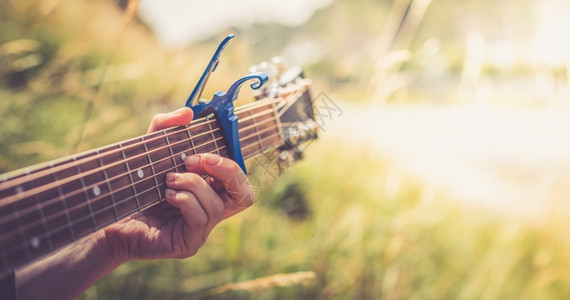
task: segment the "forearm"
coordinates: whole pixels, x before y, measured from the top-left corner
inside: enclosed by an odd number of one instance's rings
[[[18,299],[73,299],[79,295],[95,282],[107,275],[122,263],[116,260],[105,239],[104,231],[98,231],[64,248],[50,256],[31,263],[16,270],[16,293]]]

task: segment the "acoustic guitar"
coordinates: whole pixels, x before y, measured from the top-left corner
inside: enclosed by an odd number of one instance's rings
[[[22,265],[135,213],[142,211],[165,201],[166,172],[185,172],[183,162],[185,157],[198,153],[214,153],[233,159],[245,170],[244,161],[271,151],[277,153],[278,163],[282,166],[300,157],[300,143],[317,138],[317,125],[314,121],[313,105],[309,89],[310,83],[299,67],[278,71],[272,80],[262,88],[268,77],[265,73],[259,72],[248,75],[238,80],[225,92],[217,92],[211,101],[198,100],[206,82],[218,64],[220,55],[227,43],[234,35],[230,35],[221,43],[189,98],[186,104],[194,110],[195,118],[190,125],[171,128],[9,173],[0,176],[0,278]],[[255,94],[257,101],[234,109],[233,102],[237,97],[241,84],[251,80],[256,80],[250,87],[257,89]]]

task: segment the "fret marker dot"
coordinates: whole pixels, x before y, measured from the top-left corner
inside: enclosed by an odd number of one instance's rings
[[[16,189],[16,193],[19,194],[23,193],[24,191],[23,187],[21,186],[17,186]]]
[[[139,178],[143,178],[144,176],[144,171],[141,169],[140,168],[137,172],[137,174]]]
[[[99,196],[101,192],[100,188],[97,186],[96,185],[93,189],[93,193],[95,196]]]
[[[187,156],[185,153],[182,153],[181,156],[182,161],[184,162],[184,161]]]
[[[40,245],[40,239],[38,237],[34,237],[30,239],[30,243],[32,247],[32,248],[37,249]]]

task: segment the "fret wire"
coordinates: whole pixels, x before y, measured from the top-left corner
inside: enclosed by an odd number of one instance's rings
[[[209,141],[202,145],[197,146],[200,147],[207,144],[211,143],[213,141]],[[120,161],[113,164],[114,165],[121,163],[124,163],[124,161]],[[111,180],[119,177],[123,175],[119,175],[112,178],[111,179]],[[50,201],[45,201],[46,204],[51,204]],[[222,138],[220,137],[215,139],[218,140]],[[128,165],[124,165],[128,168],[130,167]],[[179,143],[186,142],[184,141],[180,141]],[[264,123],[268,121],[266,121],[261,122]],[[160,148],[158,149],[163,149],[164,147]],[[134,180],[130,180],[133,182],[134,182]],[[126,149],[126,147],[123,148]],[[248,128],[243,128],[246,129]],[[247,138],[246,136],[245,138]],[[131,175],[130,173],[129,175]],[[121,146],[122,148],[122,145]]]
[[[218,145],[216,141],[215,135],[213,134],[213,130],[211,124],[212,123],[208,123],[210,128],[210,134],[212,135],[212,139],[213,139],[215,144],[215,148],[218,148]],[[220,155],[220,153],[218,149],[217,150],[217,154]]]
[[[28,240],[28,238],[24,229],[24,227],[21,222],[21,220],[20,213],[15,209],[15,205],[13,204],[11,205],[13,213],[16,215],[16,218],[15,218],[18,225],[19,233],[22,237],[23,235],[24,240],[27,244]],[[28,258],[28,260],[31,260],[32,258],[31,253],[29,247],[24,246],[26,254]],[[14,235],[10,236],[11,237]]]
[[[18,177],[11,180],[7,182],[8,186],[3,188],[1,186],[4,182],[0,183],[0,187],[2,189],[13,187],[23,183],[28,182],[32,180],[45,175],[49,175],[49,172],[53,172],[62,170],[68,167],[69,164],[76,163],[87,162],[92,158],[97,158],[90,156],[84,156],[78,161],[71,161],[71,160],[63,162],[62,164],[55,167],[55,169],[51,170],[42,169],[36,173],[32,173],[28,176],[24,177]],[[201,123],[190,125],[186,125],[190,128],[196,128],[207,125],[211,127],[211,123],[217,121],[214,119],[210,120],[205,118]],[[115,149],[113,150],[109,150],[99,155],[113,154],[123,150],[119,149]],[[274,111],[272,109],[268,109],[256,114],[256,116],[271,113]],[[172,132],[169,134],[176,134],[186,129],[174,127]],[[135,147],[140,144],[135,143],[123,148],[128,149],[131,147]],[[196,135],[199,136],[206,134],[210,134],[209,130]],[[152,141],[161,138],[161,135],[154,138],[147,141]],[[238,111],[236,114],[237,115],[241,114],[247,111]],[[103,147],[104,150],[111,145]],[[246,118],[242,121],[246,121],[250,118]],[[257,107],[261,107],[264,105],[256,106]],[[213,130],[220,130],[218,128]],[[152,135],[153,133],[147,134]]]
[[[131,183],[134,183],[134,180],[132,178],[132,173],[130,169],[130,168],[126,162],[127,160],[123,150],[122,152],[124,160],[122,161],[117,162],[111,165],[115,165],[121,163],[125,163],[126,168],[127,168]],[[200,147],[204,145],[212,143],[212,141],[208,141],[202,145],[197,146]],[[218,138],[217,137],[214,141],[216,145],[217,144],[216,140],[222,139],[222,137]],[[111,179],[111,180],[119,177],[123,175],[119,175],[112,178]],[[126,147],[123,147],[121,143],[119,146],[121,148],[126,149]],[[166,147],[167,146],[159,148],[160,149],[162,149]],[[52,201],[46,201],[46,204],[50,202]],[[178,142],[181,143],[185,141],[183,141]],[[220,149],[222,148],[217,147]]]
[[[278,117],[278,111],[276,102],[269,105],[273,111],[273,119],[278,132],[279,132],[279,136],[280,140],[284,141],[283,127],[280,117]]]
[[[133,198],[138,198],[138,195],[142,194],[147,191],[150,189],[148,189],[138,193],[134,194],[131,196],[123,200],[121,200],[116,204],[120,204],[122,203],[130,200]],[[90,216],[84,216],[73,222],[72,221],[72,225],[79,223]],[[102,198],[107,196],[109,194],[104,194],[97,198],[90,200],[90,202],[96,201]],[[46,218],[49,219],[55,218],[61,215],[61,213],[57,213],[59,214],[53,214]],[[134,186],[136,184],[132,183],[130,185],[125,187],[121,190],[129,188]],[[141,210],[139,210],[138,208],[134,210],[129,212],[128,215]],[[35,222],[27,225],[31,227],[35,226],[37,221]],[[84,206],[76,206],[71,209],[74,210],[82,207]],[[160,174],[165,173],[169,171],[167,170],[163,172]],[[106,208],[103,209],[98,212],[105,210]],[[119,175],[120,176],[115,176],[117,177],[121,176]],[[170,158],[165,158],[168,159]]]
[[[133,191],[136,196],[137,193],[136,188],[134,184],[134,182],[130,168],[128,164],[128,161],[124,152],[125,151],[121,151],[123,158],[124,163],[127,169],[127,173],[128,173],[131,184],[129,187],[132,188]],[[136,197],[135,199],[137,206],[137,208],[140,212],[140,205],[138,199],[138,197]],[[119,148],[123,148],[121,143],[119,143]],[[120,175],[119,176],[115,176],[115,178],[119,177]]]
[[[271,135],[264,138],[264,140],[270,140],[270,141],[275,138],[278,137],[280,141],[280,135],[279,133],[275,133]],[[259,153],[257,153],[254,152],[249,155],[245,156],[244,155],[244,159],[248,159],[254,156]],[[248,145],[244,146],[246,147],[242,147],[242,150],[249,148],[247,147],[255,146],[252,144]],[[268,146],[264,151],[270,148]],[[262,152],[258,152],[260,153]]]
[[[57,185],[58,194],[59,198],[62,203],[68,224],[69,224],[70,232],[72,239],[72,241],[75,241],[75,233],[73,228],[71,225],[71,219],[65,198],[63,194],[63,192],[61,188],[61,185]],[[56,172],[53,172],[52,174],[56,182],[59,181],[58,177]]]
[[[126,166],[129,171],[129,177],[131,178],[131,182],[133,185],[134,181],[133,179],[132,181],[132,175],[129,165],[125,163]],[[126,156],[124,152],[122,149],[125,149],[127,148],[122,146],[124,145],[120,144],[119,143],[119,147],[122,148],[121,150],[122,155],[123,153],[123,157],[126,161]],[[217,147],[216,150],[219,154],[219,149],[222,149],[219,147]],[[217,146],[217,139],[214,140],[214,141]],[[210,143],[209,141],[208,143],[204,143],[206,144]],[[136,194],[136,189],[135,192]],[[210,126],[211,128],[211,125]],[[84,186],[84,183],[83,184]],[[139,206],[140,208],[140,205]],[[91,210],[92,212],[92,209]]]
[[[44,214],[43,207],[40,200],[37,196],[37,194],[32,196],[35,199],[36,205],[32,206],[38,209],[35,210],[39,213],[40,217],[40,220],[42,220],[42,226],[47,235],[49,231],[45,218]],[[32,236],[30,240],[26,241],[34,250],[40,247],[41,239],[40,239],[36,236]],[[46,235],[46,239],[48,243],[49,247],[49,251],[53,250],[53,245],[50,237]],[[34,244],[37,240],[35,239],[39,239],[37,246],[34,246]],[[32,189],[34,186],[32,182],[32,184]]]
[[[220,155],[220,150],[217,149],[218,147],[218,142],[216,142],[216,136],[215,136],[213,131],[212,128],[212,123],[208,123],[208,126],[210,126],[210,135],[212,135],[212,140],[214,140],[214,145],[216,149],[218,151],[218,155]]]
[[[17,174],[12,178],[7,178],[4,182],[0,182],[0,189],[7,189],[25,183],[42,176],[47,175],[51,172],[61,171],[66,168],[71,164],[76,163],[80,163],[86,161],[90,161],[89,159],[94,157],[90,156],[83,157],[78,161],[76,161],[76,155],[68,157],[68,161],[62,161],[62,164],[57,166],[53,170],[49,171],[42,168],[37,172],[28,175],[30,176],[20,177],[21,174]],[[197,124],[187,125],[193,128],[200,127],[205,125],[209,122],[213,122],[216,120],[205,120]],[[115,154],[122,149],[116,149],[114,150],[109,150],[108,152],[104,152],[100,155]],[[175,134],[183,131],[183,128],[174,127],[170,129],[179,129],[176,131],[171,132],[171,134]],[[128,149],[131,147],[135,147],[140,145],[138,144],[131,144],[123,149]],[[158,140],[156,139],[162,138],[162,136],[158,136],[148,141]],[[198,135],[209,134],[209,132],[203,132]],[[115,145],[110,145],[102,147],[104,149]],[[133,140],[131,139],[120,143],[124,143]],[[151,135],[157,132],[153,132],[146,135]],[[2,187],[5,182],[8,186]]]
[[[258,133],[272,132],[275,128],[265,128]],[[242,139],[244,140],[248,139],[255,135],[255,133],[253,134],[251,134],[242,138],[240,138],[240,142]],[[243,148],[252,147],[250,146],[255,146],[255,144],[251,144],[241,147]],[[270,136],[272,137],[276,135],[274,134]]]
[[[220,149],[222,149],[226,146],[220,147],[218,146],[217,139],[214,138],[215,151],[217,151],[219,155],[220,153]],[[211,123],[212,122],[208,120],[208,122],[203,124],[207,124],[210,128],[210,132],[209,132],[213,137],[213,131]],[[123,160],[127,160],[126,156],[123,149],[124,149],[128,148],[121,145],[120,146],[123,156]],[[259,131],[257,122],[254,118],[254,124],[256,131],[258,135],[258,141],[259,139]],[[127,163],[127,168],[129,171],[129,177],[131,178],[131,186],[134,184],[130,170],[130,168]],[[106,174],[106,170],[103,166],[103,164],[101,164],[101,169],[103,169],[105,179],[109,180],[108,179],[108,175]],[[82,177],[80,180],[82,184],[84,191],[85,192],[86,192],[85,181]],[[90,211],[93,211],[93,208],[91,206],[92,201],[88,198],[87,200]],[[194,144],[194,140],[190,139],[190,140],[193,145],[194,153],[197,153],[196,149],[197,149]],[[99,155],[99,156],[95,156],[95,159],[98,159],[100,163],[101,161],[101,157],[98,151],[97,150],[97,155]],[[159,199],[158,201],[154,201],[149,203],[149,206],[152,206],[157,203],[161,201]],[[90,159],[94,157],[83,157],[82,160],[85,161],[89,161]],[[58,187],[59,197],[57,198],[61,198],[62,191],[61,191],[59,185]],[[152,169],[154,169],[153,164],[152,159],[149,159],[149,165],[150,163]],[[63,167],[59,166],[57,166],[61,168],[60,169],[66,168],[69,164],[69,162],[67,162]],[[103,154],[110,154],[115,152],[117,151],[110,150],[107,152]],[[146,144],[143,144],[147,153],[146,152],[147,157],[149,152],[146,146]],[[64,203],[65,208],[65,212],[68,213],[68,209],[66,203]],[[112,197],[114,197],[112,192],[109,188],[109,193]],[[41,170],[37,172],[40,174],[46,173]],[[138,203],[138,197],[141,193],[135,195]],[[96,222],[93,224],[97,227],[95,228],[102,227],[104,226],[97,226]],[[156,177],[157,176],[153,176],[155,179],[155,183],[157,182]],[[145,192],[153,188],[151,188],[144,191],[143,190],[143,194]],[[188,130],[188,134],[191,138],[191,134]],[[170,151],[172,155],[173,151],[170,147]],[[28,257],[30,260],[30,255],[27,251]],[[263,146],[263,142],[261,139],[260,141]],[[93,215],[91,215],[92,221],[93,219]],[[273,135],[268,138],[271,138],[275,135]],[[205,145],[210,143],[206,143],[203,145]],[[136,193],[136,188],[134,188],[134,189]],[[46,236],[50,234],[46,233]],[[82,219],[89,217],[87,216]],[[70,229],[73,230],[72,226]],[[114,198],[112,198],[114,203]],[[168,140],[169,144],[171,143]],[[130,198],[128,198],[130,201],[131,196]],[[132,212],[136,212],[136,210]],[[107,222],[105,222],[106,226]],[[139,210],[140,212],[140,209],[136,209]],[[74,235],[73,232],[72,235]],[[250,114],[251,116],[251,111]],[[208,133],[203,133],[206,134]],[[135,146],[137,145],[132,145]],[[39,176],[41,175],[36,175]],[[159,194],[160,196],[160,191]]]
[[[160,186],[155,186],[143,191],[140,193],[132,197],[127,198],[118,202],[118,204],[122,204],[120,203],[125,202],[132,200],[130,199],[136,197],[141,194],[153,189],[157,188]],[[18,244],[11,247],[7,247],[5,251],[6,253],[16,252],[10,250],[17,249],[23,247],[27,248],[26,246],[21,244],[18,245]],[[66,227],[65,225],[60,225],[60,226],[49,232],[52,233],[57,233],[67,228]],[[79,218],[71,225],[74,225],[78,224],[83,221],[87,218],[89,218],[89,216],[84,216]],[[125,215],[131,215],[135,213],[141,211],[138,209],[134,209],[136,210],[131,210]],[[159,201],[154,201],[150,203],[143,209],[146,209],[151,206],[155,204],[161,202]],[[100,228],[96,228],[92,231],[94,232]],[[87,233],[82,236],[85,236],[89,234],[90,233]],[[41,235],[40,235],[39,237],[45,237]],[[47,235],[49,233],[47,233],[43,235]],[[28,259],[32,259],[30,256]],[[164,183],[160,185],[165,185]]]
[[[128,201],[133,197],[137,198],[138,196],[139,195],[155,188],[157,188],[161,185],[165,185],[165,183],[163,183],[159,185],[154,187],[151,187],[145,190],[140,193],[123,200],[122,200],[117,204]],[[73,225],[82,221],[89,216],[85,216],[75,221]],[[154,201],[148,204],[148,206],[152,206],[161,201]],[[129,215],[138,211],[141,211],[138,209],[133,211],[132,211],[127,215]],[[61,228],[61,227],[56,230],[50,232],[59,232]],[[225,148],[225,146],[221,147],[223,148],[218,148],[216,149],[219,153],[219,150]],[[166,173],[169,171],[167,170],[162,172],[160,173]],[[174,165],[177,167],[181,165],[183,165],[183,163],[179,165]],[[267,138],[270,138],[275,135],[274,133],[274,135],[273,135]]]
[[[66,195],[70,197],[82,192],[81,190],[76,190],[71,192]],[[52,204],[53,201],[57,199],[54,198],[47,201],[44,201],[44,204],[47,205]],[[111,180],[119,178],[125,174],[119,174],[109,180]],[[156,162],[161,162],[165,160],[171,159],[171,157],[166,157]],[[128,165],[126,165],[126,167],[129,171],[128,172],[129,176],[132,176],[131,172]],[[130,187],[135,185],[133,178],[131,179],[131,185],[126,187]],[[198,146],[199,147],[203,146],[204,145],[211,144],[211,141],[210,141]],[[89,186],[90,187],[100,184],[100,182],[98,182]],[[6,217],[1,217],[0,220],[1,220],[10,216],[4,216]],[[162,147],[158,149],[164,149],[166,146]],[[222,139],[222,137],[220,137],[216,139]],[[145,165],[141,167],[145,167],[149,165]],[[124,188],[119,190],[120,191],[124,190]],[[137,193],[135,190],[133,194]],[[79,206],[77,206],[73,208],[77,208]],[[103,198],[101,197],[100,197],[96,199]],[[123,162],[126,161],[125,159]],[[180,141],[183,142],[185,141]],[[28,210],[23,210],[26,211]]]
[[[166,185],[166,183],[162,183],[152,187],[151,187],[143,191],[128,198],[119,201],[117,204],[122,204],[120,203],[126,202],[132,199],[133,198],[138,197],[138,195],[142,194],[150,190],[160,187],[160,185]],[[83,216],[75,221],[72,225],[79,223],[89,217],[90,216]],[[51,231],[53,232],[58,232],[65,228],[65,226],[61,226],[53,230]],[[140,210],[137,209],[136,210],[132,210],[126,215],[130,215]],[[147,206],[151,206],[151,204],[161,202],[159,201],[153,201]],[[159,175],[163,173],[165,174],[169,172],[169,170],[166,170],[160,173],[159,174]],[[8,248],[8,250],[18,246],[20,245],[15,245],[14,247],[10,248]],[[181,165],[175,165],[175,167],[177,167],[184,164],[179,164]],[[101,211],[105,209],[103,207],[103,209]],[[102,195],[105,196],[107,195]]]
[[[144,136],[141,136],[141,141],[142,139],[144,147],[147,155],[148,161],[151,168],[151,170],[157,186],[159,185],[158,180],[156,176],[155,177],[156,173],[154,167],[154,163],[153,165],[147,145],[147,143],[144,143]],[[162,199],[162,193],[160,189],[158,189],[159,198]]]
[[[93,224],[94,228],[97,228],[97,225],[94,216],[92,207],[89,201],[89,195],[84,182],[84,177],[81,177],[79,178],[82,185],[84,194],[85,194],[86,200]],[[81,171],[78,164],[75,167],[78,174],[81,174]],[[73,157],[74,161],[76,158],[74,155]]]
[[[256,122],[256,124],[259,128],[259,125],[262,125],[266,123],[273,123],[274,126],[275,124],[275,119],[273,118],[271,119],[266,119],[259,122]],[[239,132],[242,133],[247,130],[248,130],[255,126],[249,126],[242,128],[241,127]],[[276,125],[269,129],[277,129]],[[241,140],[241,135],[240,138]]]
[[[268,136],[264,138],[264,140],[271,139],[275,138],[275,137],[279,136],[279,133],[275,133],[273,134]],[[241,148],[244,149],[245,149],[252,146],[256,146],[254,144],[251,144],[247,145]]]
[[[271,114],[275,111],[271,108],[268,108],[261,111],[252,115],[241,118],[240,119],[240,115],[247,113],[247,111],[243,111],[239,112],[236,113],[236,116],[238,116],[238,122],[243,122],[248,121],[252,119],[260,117],[264,115],[269,115],[267,116],[275,118],[274,114],[273,117]]]
[[[273,109],[268,107],[264,108],[262,107],[264,106],[260,106],[250,110],[236,111],[235,114],[238,118],[238,122],[244,121],[248,121],[253,118],[256,118],[263,115],[273,113],[274,111]],[[263,110],[254,114],[249,116],[244,116],[242,119],[242,115],[244,115],[249,112],[251,112],[258,108],[263,108]]]
[[[166,134],[166,133],[163,129],[163,134],[164,132],[165,136],[167,142],[168,148],[171,154],[171,156],[173,163],[175,172],[178,172],[178,170],[176,166],[176,162],[172,148],[168,137]]]
[[[151,187],[141,192],[123,200],[121,200],[116,204],[120,204],[123,202],[129,201],[130,199],[138,197],[138,195],[142,194],[150,190],[157,188],[161,185],[165,185],[165,183],[162,183],[156,186],[152,187]],[[73,223],[78,223],[82,221],[89,216],[85,216],[80,218]],[[58,232],[62,229],[62,225],[55,230],[51,232]],[[155,204],[161,201],[153,201],[147,206],[153,206],[150,204]],[[136,209],[127,214],[129,215],[132,214],[140,210]],[[175,164],[175,167],[178,167],[184,165],[183,163],[181,164]],[[159,175],[163,173],[168,173],[169,171],[170,170],[166,170],[162,172]],[[102,195],[105,196],[107,195]],[[12,248],[7,248],[10,249]]]
[[[99,163],[99,164],[103,170],[103,173],[107,187],[108,188],[112,203],[113,203],[113,209],[115,216],[115,220],[119,221],[119,215],[117,210],[116,203],[114,196],[114,193],[112,192],[112,188],[110,184],[110,181],[106,172],[106,168],[104,168],[104,164],[100,156],[98,159]],[[97,150],[97,154],[99,154],[99,150]]]
[[[220,147],[212,151],[218,151],[226,147],[224,146],[222,147]],[[128,188],[134,185],[134,184],[133,182],[130,186],[124,187],[127,188]],[[101,195],[99,198],[106,196],[108,195],[106,193],[105,195]],[[172,157],[166,157],[168,158],[164,158],[166,159],[170,159]],[[71,209],[80,208],[78,207],[74,207]],[[137,195],[141,194],[142,193],[137,193]],[[161,172],[163,173],[167,172],[166,170],[165,172]],[[97,200],[99,199],[95,199],[93,200]],[[52,214],[50,217],[53,216]],[[220,139],[219,137],[218,139]],[[117,175],[116,177],[118,177]]]
[[[62,184],[67,183],[79,177],[78,174],[77,175],[71,176],[65,179],[61,179],[62,183],[59,184]],[[128,160],[123,151],[122,156],[123,154],[123,159],[124,160],[115,162],[109,165],[109,167],[124,163]],[[85,172],[84,171],[85,175],[89,175],[98,171],[98,169],[93,169],[95,170],[90,170]],[[211,140],[197,147],[200,147],[206,145],[213,142],[216,142],[216,140]],[[119,148],[129,149],[129,147],[122,147],[122,143],[118,143]],[[138,154],[131,158],[136,158],[146,154],[143,153],[142,154]],[[42,192],[46,189],[45,187],[47,186],[45,186],[37,192]],[[206,133],[200,133],[200,134],[195,137],[197,137],[204,134],[209,134],[209,132],[204,132]],[[165,147],[158,148],[157,151],[165,148],[168,146],[163,146]],[[180,141],[179,143],[186,142],[184,141]],[[221,130],[218,128],[214,130]],[[9,200],[10,197],[5,198]],[[221,138],[216,138],[219,139]],[[128,164],[127,167],[128,169]],[[28,192],[30,191],[25,191]]]
[[[253,120],[255,128],[255,132],[257,133],[258,141],[260,141],[261,142],[260,136],[258,131],[258,127],[255,119],[254,117]],[[263,148],[262,142],[261,144],[259,144],[260,150],[260,152]],[[249,110],[251,116],[253,114],[253,110]]]
[[[237,115],[247,110],[256,109],[264,106],[271,105],[276,103],[280,103],[284,101],[285,101],[285,97],[280,99],[268,99],[257,101],[247,104],[235,108],[235,114]]]
[[[188,128],[187,133],[192,146],[192,151],[193,149],[194,154],[197,154],[196,147],[194,143],[194,141],[191,135],[190,128]]]

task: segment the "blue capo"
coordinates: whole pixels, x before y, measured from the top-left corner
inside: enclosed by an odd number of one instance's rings
[[[258,79],[249,86],[253,89],[259,89],[268,79],[267,74],[260,72],[247,75],[239,79],[231,85],[227,92],[221,91],[216,92],[211,100],[205,103],[200,98],[206,83],[209,78],[211,73],[216,69],[219,63],[221,53],[227,44],[235,35],[230,34],[221,42],[201,77],[189,97],[185,105],[193,110],[195,119],[206,116],[211,113],[215,114],[229,146],[230,157],[238,164],[245,174],[246,170],[239,140],[238,123],[238,118],[234,113],[234,107],[233,103],[237,98],[242,84],[251,79]]]

